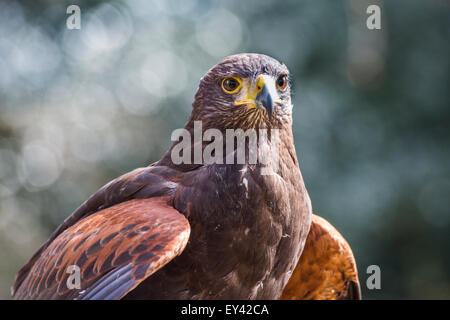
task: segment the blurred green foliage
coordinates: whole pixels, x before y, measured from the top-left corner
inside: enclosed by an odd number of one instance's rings
[[[242,52],[266,53],[285,63],[291,71],[294,88],[294,135],[301,168],[316,213],[328,219],[349,241],[357,258],[364,299],[450,298],[450,194],[449,57],[450,7],[447,1],[378,0],[260,1],[78,1],[81,11],[81,30],[67,30],[66,23],[68,1],[0,1],[0,298],[7,299],[15,273],[58,225],[91,194],[108,181],[134,168],[147,165],[159,159],[169,145],[172,130],[183,126],[188,117],[199,78],[226,55]],[[381,266],[382,290],[368,290],[365,285],[367,267],[373,264]],[[381,5],[382,30],[367,30],[366,9],[369,4]]]

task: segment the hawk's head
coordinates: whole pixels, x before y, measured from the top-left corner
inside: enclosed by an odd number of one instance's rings
[[[285,65],[266,55],[245,53],[227,57],[208,71],[205,76],[201,79],[195,99],[192,120],[202,120],[205,127],[232,128],[240,128],[244,129],[255,128],[269,128],[291,125],[291,117],[292,107],[290,94],[289,73]]]

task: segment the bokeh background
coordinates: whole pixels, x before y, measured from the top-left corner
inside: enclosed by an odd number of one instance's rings
[[[448,1],[377,0],[319,1],[236,0],[224,1],[63,1],[30,1],[0,1],[0,298],[9,299],[9,290],[16,272],[59,224],[90,195],[110,180],[137,167],[145,166],[159,159],[170,144],[170,133],[186,122],[200,77],[226,55],[242,52],[266,53],[285,63],[291,70],[294,88],[294,134],[301,168],[315,211],[333,223],[349,241],[357,258],[364,299],[450,299],[450,143],[449,66],[450,6]],[[382,30],[366,29],[366,9],[369,4],[381,5]],[[66,8],[71,3],[81,7],[81,30],[68,30]],[[366,268],[373,263],[381,267],[381,290],[368,290]]]

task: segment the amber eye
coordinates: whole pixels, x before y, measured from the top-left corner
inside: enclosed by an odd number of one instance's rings
[[[279,76],[276,82],[277,86],[280,91],[284,91],[287,87],[288,81],[287,75],[282,75],[280,76]]]
[[[230,94],[235,93],[238,91],[241,86],[241,81],[239,78],[235,77],[227,77],[222,80],[222,88],[225,92]]]

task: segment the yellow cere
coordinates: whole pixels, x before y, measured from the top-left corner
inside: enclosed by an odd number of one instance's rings
[[[274,103],[280,104],[282,100],[278,99],[278,94],[274,88],[274,80],[270,76],[264,75],[259,75],[256,80],[256,82],[252,81],[248,78],[241,79],[242,83],[242,87],[239,93],[239,96],[234,103],[237,106],[246,105],[250,108],[256,108],[257,105],[255,100],[257,96],[261,91],[266,84],[274,99]]]

